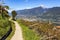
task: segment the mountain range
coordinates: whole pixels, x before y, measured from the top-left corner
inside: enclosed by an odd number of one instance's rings
[[[39,16],[43,14],[43,13],[47,11],[47,8],[39,7],[35,7],[37,8],[26,9],[22,10],[18,10],[17,12],[18,16],[23,16],[21,15],[28,16]]]
[[[28,17],[29,18],[33,18],[31,17],[37,18],[48,19],[49,20],[50,19],[51,20],[60,22],[60,7],[56,7],[48,8],[39,7],[35,7],[35,8],[28,9],[20,10],[16,11],[18,15],[17,18],[20,18],[21,16],[27,18]]]

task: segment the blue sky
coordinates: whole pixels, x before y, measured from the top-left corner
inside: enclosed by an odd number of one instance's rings
[[[60,0],[6,0],[3,2],[7,3],[4,5],[8,5],[11,9],[19,10],[32,8],[40,6],[51,8],[49,7],[56,7],[56,6],[60,7]]]

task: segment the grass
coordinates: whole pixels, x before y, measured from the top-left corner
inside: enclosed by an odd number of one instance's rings
[[[26,26],[21,23],[19,23],[23,31],[23,34],[24,40],[39,40],[39,38],[35,32],[31,30]],[[19,21],[18,20],[18,22],[19,22]]]
[[[14,34],[15,32],[15,25],[12,21],[11,23],[12,31],[8,37],[7,36],[6,40],[10,40]]]
[[[0,39],[7,33],[10,28],[9,22],[7,18],[3,19],[1,15],[0,16]]]
[[[12,31],[8,37],[7,36],[6,40],[10,40],[11,38],[14,34],[15,30],[15,26],[13,22],[9,21],[9,19],[7,18],[3,19],[1,15],[0,16],[0,39],[9,31],[10,27],[12,27]],[[11,24],[11,25],[10,26],[10,24]]]

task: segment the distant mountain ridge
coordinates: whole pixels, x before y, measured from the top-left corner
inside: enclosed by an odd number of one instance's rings
[[[42,15],[41,18],[46,19],[50,19],[57,22],[60,22],[60,7],[52,7],[54,8],[49,8],[47,12]]]
[[[60,22],[60,7],[44,8],[43,7],[36,7],[36,8],[32,8],[32,9],[19,10],[17,11],[18,16],[17,17],[19,17],[20,18],[21,16],[24,17],[32,18],[32,16],[35,16],[35,18],[49,19],[49,20],[57,21]],[[23,16],[22,16],[23,15]]]
[[[40,15],[48,10],[46,9],[48,8],[39,7],[35,7],[37,8],[28,9],[22,10],[18,10],[17,13],[19,15],[31,16],[35,16]]]

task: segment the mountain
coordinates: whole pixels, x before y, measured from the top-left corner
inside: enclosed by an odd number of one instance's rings
[[[48,8],[44,8],[40,6],[41,7],[31,8],[33,9],[28,9],[20,10],[16,11],[18,15],[18,16],[22,16],[23,15],[28,17],[31,16],[39,16],[48,10],[46,9]]]
[[[56,22],[60,22],[60,7],[58,7],[46,8],[40,7],[36,7],[31,9],[20,10],[16,11],[18,15],[17,18],[29,18],[33,19],[31,18],[40,19],[44,19],[45,21],[45,19],[48,20],[55,21]]]
[[[48,11],[44,13],[41,17],[41,18],[46,19],[54,20],[55,21],[60,22],[60,7],[52,7],[54,8],[50,8],[47,10]]]

